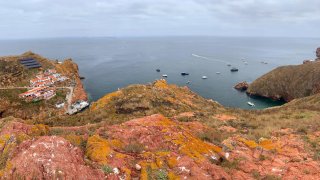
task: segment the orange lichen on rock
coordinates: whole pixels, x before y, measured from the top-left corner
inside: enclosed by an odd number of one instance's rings
[[[270,150],[278,150],[279,148],[278,149],[278,144],[269,139],[263,139],[259,141],[259,146],[263,148],[263,149]]]
[[[251,148],[255,148],[259,146],[258,145],[255,141],[251,140],[249,140],[242,138],[237,139],[241,142],[242,142],[247,146]]]
[[[66,135],[64,138],[72,143],[73,145],[80,146],[83,139],[82,137],[74,134],[69,134],[70,135]]]
[[[123,148],[123,144],[120,140],[116,139],[114,139],[110,141],[111,146],[115,148]]]
[[[111,93],[110,93],[106,95],[100,99],[96,102],[92,104],[90,109],[94,111],[95,110],[97,110],[105,107],[111,99],[120,95],[121,93],[121,91],[116,91]]]
[[[177,158],[175,157],[171,157],[167,158],[167,165],[171,168],[173,168],[177,165],[178,161],[177,163]]]
[[[42,136],[47,135],[49,131],[49,127],[46,125],[40,124],[36,124],[38,125],[34,125],[31,130],[31,134],[34,136]]]
[[[163,126],[169,126],[176,125],[176,123],[175,123],[169,119],[163,116],[161,116],[159,120],[160,121],[156,121],[156,125]]]
[[[206,159],[206,156],[204,155],[211,155],[215,153],[220,153],[222,152],[222,148],[205,142],[192,136],[191,134],[180,134],[177,136],[173,138],[175,139],[171,139],[173,142],[180,146],[180,148],[179,148],[181,153],[196,160],[201,160]]]
[[[247,146],[251,148],[261,147],[262,148],[265,150],[280,150],[279,145],[275,142],[271,141],[273,140],[267,139],[261,139],[258,144],[257,142],[256,144],[256,142],[252,140],[249,140],[242,138],[237,139],[241,142],[242,142]]]
[[[168,88],[168,85],[165,79],[161,79],[156,81],[155,81],[153,85],[155,86],[153,87],[162,88],[166,88],[164,89]]]
[[[86,151],[86,156],[90,159],[101,164],[106,164],[108,161],[108,156],[112,153],[112,149],[111,149],[108,141],[104,139],[97,135],[95,135],[88,138],[88,139]]]
[[[180,180],[181,178],[173,173],[174,172],[169,172],[168,175],[168,179],[171,180]]]

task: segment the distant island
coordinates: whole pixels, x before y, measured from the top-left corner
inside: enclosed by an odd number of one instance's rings
[[[260,110],[245,110],[225,107],[213,100],[206,99],[193,92],[189,88],[167,83],[163,78],[147,84],[134,84],[106,95],[89,105],[87,95],[81,81],[77,64],[70,59],[59,61],[48,59],[32,52],[27,52],[21,55],[0,57],[0,176],[4,179],[112,179],[284,179],[316,179],[320,177],[320,112],[320,70],[320,49],[317,49],[317,60],[295,66],[280,67],[259,78],[251,84],[243,82],[236,87],[250,94],[276,99],[283,99],[287,101],[286,105]]]

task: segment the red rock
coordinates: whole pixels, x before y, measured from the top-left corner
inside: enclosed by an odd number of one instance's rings
[[[234,88],[241,91],[246,91],[248,89],[249,85],[246,81],[242,82],[241,82],[235,85]]]
[[[232,147],[232,150],[230,154],[230,161],[237,160],[241,159],[238,167],[240,171],[232,171],[232,177],[237,177],[245,174],[251,176],[253,172],[258,173],[262,177],[269,175],[277,176],[283,179],[320,179],[320,163],[317,161],[311,159],[313,155],[308,153],[305,149],[305,144],[301,137],[297,135],[289,134],[282,134],[281,137],[273,137],[275,145],[278,149],[275,151],[270,151],[258,146],[255,148],[251,148],[244,144],[238,141],[239,137],[234,137],[230,138],[224,142],[230,145],[230,141],[233,141],[236,145]],[[284,131],[287,133],[291,131],[289,128]]]
[[[220,131],[233,133],[237,131],[237,129],[230,126],[223,126],[219,128]]]
[[[14,121],[12,121],[8,123],[1,129],[0,135],[10,134],[23,133],[27,134],[31,133],[32,125],[29,125],[22,123]]]
[[[236,120],[237,118],[235,116],[223,114],[220,114],[216,115],[213,117],[221,121],[225,121]]]
[[[203,129],[208,129],[198,122],[182,123],[172,121],[160,115],[153,115],[146,117],[132,120],[119,125],[115,125],[107,128],[108,136],[111,139],[116,139],[122,142],[124,146],[133,142],[145,145],[144,146],[144,152],[139,153],[148,154],[147,158],[144,156],[143,162],[147,162],[154,163],[156,158],[164,158],[175,157],[176,164],[169,170],[172,171],[181,178],[194,179],[231,179],[229,175],[223,170],[223,168],[215,164],[211,163],[209,159],[213,156],[219,159],[219,156],[223,156],[223,152],[219,153],[212,151],[207,151],[207,148],[212,148],[214,145],[202,141],[196,138],[192,129],[199,127]],[[170,152],[165,157],[156,155],[153,153],[158,152],[162,152],[164,150]],[[112,164],[119,159],[113,158],[109,158],[110,164]],[[130,153],[130,157],[142,156],[136,154]],[[194,146],[196,142],[199,148],[193,147],[188,148],[188,146]],[[134,166],[130,169],[139,173]],[[143,172],[143,163],[139,163],[142,167],[141,172]],[[201,152],[203,147],[205,152]],[[130,163],[122,163],[125,165]],[[198,156],[196,158],[192,156]]]
[[[86,165],[83,159],[84,156],[82,152],[79,148],[74,146],[67,141],[63,137],[47,136],[43,136],[36,140],[32,141],[31,140],[23,142],[14,153],[13,157],[10,161],[11,166],[11,170],[6,171],[3,178],[14,179],[19,177],[23,177],[26,179],[31,179],[35,177],[39,179],[54,179],[58,178],[69,179],[103,179],[104,175],[102,171],[94,169]]]

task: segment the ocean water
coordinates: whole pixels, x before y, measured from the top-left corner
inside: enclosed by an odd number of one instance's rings
[[[304,59],[315,59],[315,50],[320,44],[320,39],[312,38],[270,38],[226,37],[138,37],[106,38],[66,38],[44,39],[14,40],[0,40],[0,55],[9,55],[20,54],[29,50],[52,59],[59,59],[72,58],[79,66],[81,75],[85,77],[84,84],[92,100],[96,100],[106,94],[131,84],[149,83],[161,78],[162,73],[168,75],[167,81],[181,86],[188,86],[194,91],[204,97],[212,99],[226,106],[248,109],[260,109],[279,105],[283,103],[260,98],[250,98],[244,93],[232,89],[237,82],[244,81],[252,82],[260,76],[279,66],[293,64],[301,64]],[[229,63],[240,71],[232,73],[227,65]],[[180,72],[189,72],[190,76],[181,76]],[[247,101],[255,103],[255,107],[248,106]],[[202,77],[207,75],[208,79],[203,81]],[[261,60],[269,63],[262,65]],[[156,72],[157,68],[161,69],[160,73]],[[187,85],[187,81],[192,82]]]

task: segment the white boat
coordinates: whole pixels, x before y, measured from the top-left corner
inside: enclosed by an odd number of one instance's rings
[[[165,78],[169,76],[167,74],[163,74],[162,77],[166,77]]]
[[[216,74],[222,74],[220,72],[216,72]]]
[[[248,105],[251,106],[255,106],[255,104],[251,102],[248,102]]]
[[[249,63],[245,61],[244,64],[247,65]]]
[[[202,79],[207,79],[209,77],[206,76],[202,76]]]

